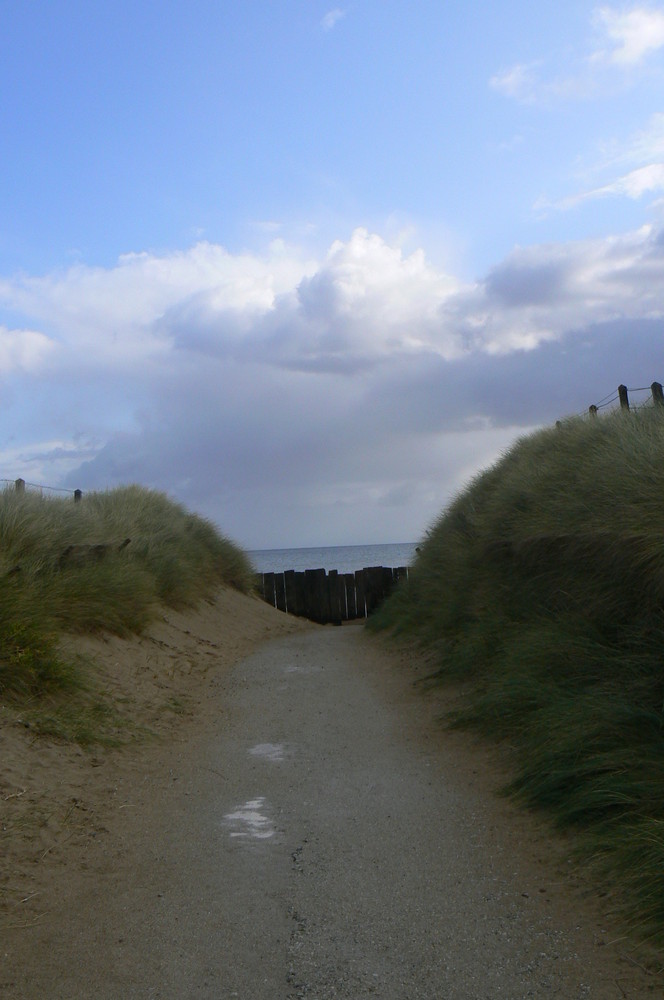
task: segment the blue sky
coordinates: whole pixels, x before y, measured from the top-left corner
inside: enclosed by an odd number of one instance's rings
[[[5,416],[0,435],[0,477],[89,490],[134,480],[168,491],[250,548],[419,539],[453,493],[520,435],[600,399],[622,382],[637,387],[663,380],[664,250],[664,4],[520,3],[295,2],[116,2],[7,4],[0,13],[0,185],[0,388]]]

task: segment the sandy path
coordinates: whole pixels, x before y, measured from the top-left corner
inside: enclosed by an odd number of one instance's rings
[[[474,750],[463,737],[442,737],[432,717],[432,703],[415,694],[407,671],[356,626],[307,630],[272,641],[225,673],[196,733],[117,779],[122,812],[86,854],[86,869],[75,879],[62,878],[59,896],[44,921],[6,935],[2,978],[6,996],[21,1000],[122,1000],[126,998],[279,1000],[377,997],[386,1000],[522,1000],[526,998],[633,1000],[661,995],[662,980],[643,974],[611,939],[596,907],[572,884],[562,845],[552,846],[533,822],[490,793],[493,776],[482,773],[487,751]]]

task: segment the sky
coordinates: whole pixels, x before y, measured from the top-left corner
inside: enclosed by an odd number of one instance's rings
[[[429,0],[244,0],[95,0],[0,3],[0,192],[0,478],[87,492],[134,482],[169,493],[247,549],[417,541],[475,473],[497,460],[517,438],[613,396],[619,383],[639,390],[664,376],[664,3],[593,4],[579,0],[434,3]]]

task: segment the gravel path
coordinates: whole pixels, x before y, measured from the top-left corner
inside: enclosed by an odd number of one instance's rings
[[[642,973],[610,940],[595,911],[562,870],[565,852],[548,844],[532,822],[486,790],[491,780],[481,772],[487,751],[472,751],[464,737],[443,737],[401,665],[356,626],[313,629],[272,642],[225,674],[198,735],[162,754],[159,765],[121,777],[122,823],[101,838],[86,878],[64,885],[57,911],[23,937],[24,953],[42,956],[18,972],[18,954],[8,954],[14,973],[11,997],[50,1000],[157,998],[164,1000],[284,1000],[376,997],[384,1000],[522,1000],[526,998],[633,1000],[661,995],[661,981]]]

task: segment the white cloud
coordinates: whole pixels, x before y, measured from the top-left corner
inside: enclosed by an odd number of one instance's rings
[[[537,73],[538,62],[528,64],[517,64],[491,77],[489,83],[493,89],[507,97],[526,103],[531,103],[536,100],[540,89],[540,84]]]
[[[421,250],[405,256],[401,248],[358,228],[347,242],[336,241],[322,262],[310,261],[279,239],[272,242],[266,255],[231,254],[219,246],[201,242],[188,251],[159,256],[145,253],[127,255],[112,269],[78,267],[40,278],[21,277],[0,282],[0,301],[41,321],[56,334],[65,350],[84,351],[87,364],[110,364],[121,369],[148,362],[167,363],[174,347],[181,352],[204,353],[251,361],[260,356],[278,365],[319,369],[362,366],[395,351],[427,348],[451,357],[458,349],[453,336],[440,328],[437,317],[439,306],[459,287],[457,282],[430,266]]]
[[[591,169],[595,173],[627,166],[643,166],[664,159],[664,113],[658,112],[652,115],[645,126],[639,129],[627,137],[616,139],[606,144],[598,161]]]
[[[515,65],[492,76],[488,82],[491,87],[505,96],[525,104],[557,102],[563,100],[587,100],[629,85],[633,82],[635,72],[644,65],[648,57],[664,48],[664,9],[640,6],[627,10],[608,7],[594,9],[591,20],[597,39],[594,48],[589,39],[584,50],[563,54],[551,54],[548,58]]]
[[[536,204],[535,209],[545,210],[550,207],[564,210],[574,208],[585,202],[602,198],[623,196],[635,200],[645,195],[664,191],[664,163],[657,163],[636,169],[602,186],[561,199],[555,203],[549,203],[543,199]]]
[[[346,11],[340,8],[333,8],[325,14],[321,22],[322,27],[326,31],[332,30],[338,22],[346,16]]]
[[[35,372],[39,370],[55,349],[55,345],[51,339],[38,331],[26,329],[10,329],[0,325],[0,376],[19,370],[27,372]]]
[[[609,48],[602,47],[592,54],[591,59],[595,61],[605,61],[623,67],[631,67],[643,62],[648,55],[664,47],[664,11],[653,7],[635,7],[629,10],[602,7],[595,10],[593,20],[606,37]]]
[[[44,332],[0,330],[0,367],[33,369],[38,365],[82,369],[112,363],[112,371],[138,372],[137,361],[168,372],[182,364],[201,364],[201,356],[251,368],[257,365],[283,371],[354,374],[401,358],[425,356],[451,361],[473,352],[503,353],[532,347],[565,331],[571,323],[590,324],[618,315],[659,315],[664,306],[664,256],[658,231],[646,226],[636,232],[610,239],[518,248],[476,285],[465,284],[429,264],[422,248],[406,255],[401,248],[360,227],[346,241],[336,240],[321,261],[307,260],[294,249],[276,240],[265,255],[234,254],[207,242],[170,255],[131,254],[109,269],[79,267],[40,278],[5,279],[0,285],[0,302],[42,322]],[[633,198],[664,188],[664,164],[632,171],[612,184],[579,197],[597,197],[619,192]],[[645,269],[649,281],[640,281]]]
[[[622,194],[633,199],[637,199],[648,193],[660,191],[664,191],[664,163],[655,163],[634,170],[594,193],[600,196],[611,194]]]
[[[80,265],[42,277],[20,277],[0,280],[0,303],[31,316],[56,333],[62,343],[74,350],[85,348],[87,360],[92,364],[102,363],[122,367],[165,356],[169,350],[169,335],[159,324],[160,317],[196,297],[205,296],[214,308],[245,315],[260,314],[272,308],[276,297],[291,287],[311,270],[312,264],[290,252],[281,241],[275,240],[264,257],[248,254],[231,255],[223,247],[205,242],[197,244],[189,250],[162,255],[135,253],[122,256],[115,267],[108,269]]]
[[[653,114],[646,127],[638,130],[626,139],[605,144],[599,159],[581,175],[595,181],[594,185],[557,200],[542,198],[534,205],[535,210],[544,214],[553,209],[569,210],[589,201],[611,197],[625,197],[635,200],[664,190],[664,113]],[[633,167],[625,172],[624,167]],[[601,183],[596,182],[603,175]]]

